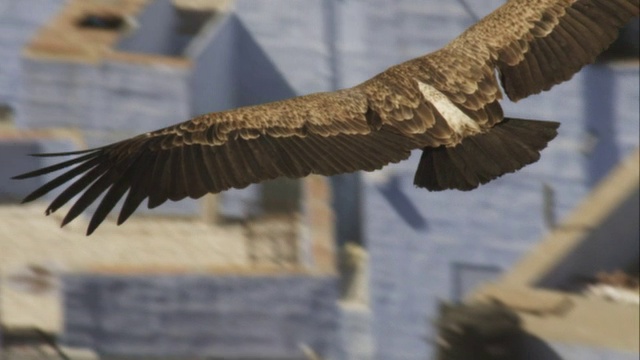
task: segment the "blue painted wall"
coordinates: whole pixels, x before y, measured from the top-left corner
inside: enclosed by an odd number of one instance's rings
[[[210,24],[218,28],[214,31],[206,31],[198,36],[185,54],[194,61],[194,69],[190,75],[191,89],[192,115],[194,116],[214,111],[220,111],[233,107],[237,102],[237,93],[236,84],[238,71],[237,50],[237,19],[232,15],[219,20],[217,24]]]
[[[180,41],[181,39],[176,30],[179,24],[179,20],[171,0],[156,0],[149,3],[136,18],[139,27],[129,36],[125,37],[118,43],[117,48],[121,51],[156,54],[161,54],[171,56],[180,56],[184,44]]]
[[[21,78],[20,51],[24,45],[35,33],[40,26],[55,13],[65,0],[0,0],[0,56],[3,60],[0,69],[0,104],[7,104],[15,109],[21,86]]]
[[[63,276],[65,325],[63,343],[72,347],[91,348],[102,356],[121,356],[192,357],[303,359],[302,344],[321,355],[332,353],[338,311],[336,278],[331,276],[287,275],[262,276],[206,275],[103,276],[75,274]]]
[[[327,0],[294,1],[290,0],[255,1],[251,0],[236,0],[235,5],[235,13],[256,42],[263,50],[296,93],[301,94],[329,90],[331,86],[331,69],[329,47],[325,25],[327,21]]]
[[[458,297],[472,285],[460,276],[460,267],[506,270],[548,230],[545,218],[543,188],[547,185],[555,195],[553,212],[558,220],[568,213],[612,166],[638,146],[639,118],[638,64],[588,67],[569,82],[555,87],[551,92],[529,98],[516,104],[504,102],[505,112],[511,116],[562,121],[560,135],[544,152],[540,161],[516,174],[508,175],[469,193],[455,192],[431,193],[413,188],[412,179],[419,155],[388,169],[392,182],[383,182],[364,175],[362,188],[362,228],[350,229],[366,243],[370,253],[372,310],[370,320],[365,313],[354,317],[363,319],[362,332],[372,328],[377,359],[423,359],[428,357],[434,337],[430,326],[438,300]],[[230,66],[229,73],[219,72],[220,87],[207,88],[207,94],[214,97],[211,104],[218,110],[236,101],[251,102],[244,96],[251,90],[270,96],[271,83],[288,84],[292,93],[299,94],[355,85],[391,65],[434,50],[452,39],[481,16],[501,4],[502,0],[474,2],[430,0],[277,0],[266,2],[238,0],[235,5],[235,19],[230,19],[211,40],[225,52],[240,35],[245,48],[234,47],[231,54],[244,54],[238,57],[219,56],[214,60],[223,67]],[[164,119],[154,125],[182,120],[196,102],[198,111],[206,109],[206,98],[194,98],[187,89],[194,83],[179,83],[167,96],[184,96],[185,108],[171,109]],[[125,123],[150,125],[149,120],[158,114],[136,107],[135,116],[117,112],[109,131]],[[84,116],[82,106],[70,105],[67,113],[44,107],[38,116],[68,121]],[[114,65],[113,86],[143,70],[118,68]],[[150,70],[141,74],[137,81],[153,86],[160,74]],[[267,59],[273,72],[262,78],[264,68],[256,69],[257,59]],[[66,79],[85,82],[82,70],[74,70]],[[246,77],[232,76],[239,68],[248,72]],[[46,91],[46,79],[26,78],[45,84],[38,91]],[[145,98],[132,98],[130,102],[145,105]],[[281,96],[288,94],[287,87],[278,87]],[[111,96],[124,96],[128,92],[116,93]],[[456,279],[465,283],[462,290]],[[38,70],[27,75],[36,77]]]

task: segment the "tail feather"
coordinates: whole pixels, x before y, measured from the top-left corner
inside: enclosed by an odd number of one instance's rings
[[[549,141],[556,137],[559,123],[546,121],[505,118],[502,122],[493,127],[490,131],[466,138],[461,143],[454,147],[424,148],[414,180],[415,185],[433,191],[449,189],[470,190],[508,173],[514,172],[529,164],[536,162],[540,157],[540,151],[546,147]]]

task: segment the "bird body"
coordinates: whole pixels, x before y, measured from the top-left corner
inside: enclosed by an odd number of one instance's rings
[[[412,150],[422,149],[422,156],[413,182],[418,186],[433,190],[455,189],[468,190],[539,160],[539,153],[557,134],[558,122],[505,118],[499,102],[502,98],[500,83],[506,94],[513,101],[538,93],[570,78],[614,41],[621,26],[638,13],[639,0],[511,0],[470,28],[442,49],[394,66],[355,87],[336,91],[312,94],[270,103],[197,116],[188,121],[99,148],[71,153],[45,154],[40,156],[78,155],[73,159],[15,177],[20,179],[37,176],[63,169],[67,170],[26,197],[24,201],[31,201],[77,177],[47,208],[47,214],[55,211],[75,196],[81,194],[62,221],[64,226],[105,193],[89,223],[88,233],[94,231],[121,198],[125,198],[118,220],[119,224],[125,221],[146,198],[151,209],[169,200],[175,201],[188,197],[194,198],[283,176],[295,178],[311,174],[332,175],[360,170],[371,171],[408,158]]]

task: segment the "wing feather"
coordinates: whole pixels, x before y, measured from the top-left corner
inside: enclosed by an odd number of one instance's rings
[[[190,184],[190,181],[185,180],[186,174],[186,165],[183,154],[187,148],[184,146],[178,146],[171,149],[173,169],[171,174],[173,179],[169,199],[173,201],[177,201],[188,196]]]
[[[85,190],[74,203],[62,221],[62,227],[74,219],[79,215],[105,191],[120,174],[117,172],[107,172],[108,164],[102,163],[73,184],[69,189],[74,188],[73,195],[78,194],[80,191]],[[63,200],[63,201],[67,202],[70,198],[68,192]],[[47,211],[51,212],[51,206]]]
[[[610,0],[606,1],[584,0],[578,0],[571,3],[561,12],[556,24],[550,32],[546,31],[537,32],[531,31],[526,35],[531,35],[529,50],[518,64],[514,65],[499,62],[498,66],[503,74],[502,78],[506,94],[514,101],[548,89],[557,84],[568,80],[584,66],[594,61],[598,55],[614,41],[620,28],[633,16],[637,16],[638,12],[637,0]],[[535,71],[536,65],[540,65],[541,54],[547,55],[546,64],[540,73],[533,76],[536,81],[525,81],[521,86],[509,86],[509,78],[517,73],[526,73],[528,69]],[[553,53],[549,52],[549,48],[554,49]]]
[[[78,179],[76,180],[67,188],[57,196],[46,210],[46,213],[49,214],[54,212],[84,190],[100,176],[102,175],[108,166],[108,165],[102,162],[91,168]]]
[[[247,144],[251,151],[250,157],[256,160],[258,167],[254,170],[259,173],[264,173],[266,178],[271,179],[277,177],[280,171],[276,165],[277,161],[282,161],[278,150],[271,145],[271,138],[265,137],[260,141],[248,141]],[[301,167],[300,160],[295,164],[289,164],[294,169],[298,169]],[[285,176],[293,176],[298,171],[294,170],[286,174]],[[274,161],[269,161],[269,159],[277,159]]]
[[[186,174],[191,174],[190,178],[190,182],[192,186],[188,196],[191,198],[198,198],[206,194],[211,186],[207,177],[204,172],[205,171],[204,166],[200,166],[204,163],[202,148],[199,146],[190,146],[186,153],[188,157],[182,160],[187,164],[188,169]]]
[[[277,163],[281,168],[290,169],[292,177],[305,176],[311,173],[313,168],[326,173],[338,172],[338,168],[344,168],[344,165],[350,163],[350,160],[346,154],[342,154],[337,159],[333,154],[323,158],[320,152],[323,145],[319,141],[325,137],[321,136],[312,136],[304,137],[304,143],[298,138],[287,138],[282,143],[274,141],[273,139],[266,139],[270,145],[278,150],[278,157],[279,161]],[[325,161],[319,162],[320,158]]]
[[[123,178],[127,179],[128,191],[127,195],[118,215],[117,224],[120,225],[131,216],[148,195],[152,184],[157,181],[153,176],[150,176],[153,170],[153,166],[158,155],[155,153],[142,153],[139,160],[130,176],[123,176]]]
[[[598,55],[614,41],[620,27],[639,13],[639,0],[511,0],[473,26],[441,50],[405,63],[411,72],[419,73],[421,67],[425,75],[430,78],[430,84],[442,91],[454,102],[475,110],[480,106],[500,99],[499,85],[493,79],[493,70],[497,68],[506,94],[513,101],[547,90],[553,86],[569,79],[584,66],[594,61]],[[469,85],[481,83],[482,87],[469,94]],[[468,101],[470,97],[480,101]]]
[[[95,166],[101,161],[95,157],[94,153],[90,155],[81,157],[57,164],[53,166],[47,167],[15,177],[17,179],[21,179],[38,176],[62,169],[79,163],[79,165],[49,181],[34,191],[26,197],[23,202],[29,202],[42,196]]]
[[[313,173],[329,175],[360,170],[373,170],[408,157],[411,150],[438,142],[432,138],[419,134],[435,124],[435,116],[429,106],[413,99],[405,101],[395,97],[387,111],[380,110],[386,122],[376,127],[371,126],[378,114],[371,110],[369,100],[363,93],[363,87],[331,93],[314,94],[284,101],[205,115],[177,125],[142,135],[88,152],[77,153],[79,157],[17,177],[21,178],[32,177],[59,170],[67,170],[29,195],[24,201],[31,201],[73,180],[71,184],[56,197],[48,208],[46,213],[52,213],[79,195],[63,220],[63,225],[71,221],[96,201],[97,205],[89,223],[88,234],[94,231],[104,220],[121,198],[125,197],[117,222],[120,224],[127,220],[146,198],[148,208],[155,208],[168,200],[177,201],[187,197],[197,198],[207,193],[216,193],[231,188],[242,188],[254,183],[283,176],[295,178]],[[387,100],[381,96],[380,104]]]
[[[170,175],[168,170],[171,166],[171,158],[167,150],[161,150],[149,151],[150,148],[146,147],[140,147],[139,151],[155,152],[156,154],[153,165],[153,169],[151,173],[154,180],[150,183],[150,187],[148,191],[148,208],[152,209],[164,203],[168,198],[169,188],[171,180]]]
[[[203,155],[202,158],[202,162],[200,168],[202,171],[202,175],[206,181],[207,188],[210,192],[210,189],[219,189],[223,188],[223,187],[219,173],[220,173],[220,169],[216,165],[216,160],[217,154],[212,150],[215,148],[205,145],[193,145],[199,147]]]
[[[126,174],[120,177],[108,190],[99,204],[90,221],[87,232],[91,234],[106,217],[112,209],[116,206],[117,202],[121,199],[130,187],[130,180],[131,174]],[[129,167],[129,172],[135,171],[136,167]]]

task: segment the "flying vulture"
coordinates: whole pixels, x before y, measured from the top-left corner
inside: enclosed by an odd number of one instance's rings
[[[126,195],[116,223],[122,224],[146,198],[150,209],[168,200],[177,201],[187,197],[194,198],[283,176],[293,178],[314,174],[332,175],[360,170],[371,171],[408,158],[412,150],[421,148],[422,154],[414,180],[415,185],[430,190],[456,189],[469,190],[538,160],[540,151],[556,136],[559,123],[504,117],[499,101],[502,97],[500,84],[510,100],[515,101],[540,92],[569,79],[586,64],[590,63],[616,39],[619,29],[639,13],[639,0],[510,0],[441,49],[397,65],[354,87],[331,92],[317,93],[260,105],[201,115],[182,123],[91,150],[38,155],[43,156],[75,156],[69,160],[14,177],[24,179],[66,169],[63,173],[25,197],[24,202],[32,201],[74,179],[52,202],[45,212],[50,214],[81,193],[62,221],[63,227],[104,194],[90,220],[87,234],[91,234],[118,202]]]

